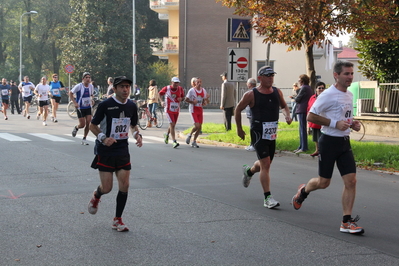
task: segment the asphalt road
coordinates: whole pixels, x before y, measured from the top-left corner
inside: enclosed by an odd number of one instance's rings
[[[10,115],[8,121],[0,120],[1,171],[0,176],[0,265],[268,265],[399,265],[399,230],[396,222],[399,216],[395,200],[398,194],[399,176],[364,170],[358,170],[358,190],[354,214],[362,216],[358,224],[365,228],[365,235],[357,236],[340,233],[342,182],[336,170],[331,185],[328,189],[311,193],[299,211],[294,210],[290,202],[298,186],[317,174],[317,161],[284,153],[276,156],[271,169],[272,193],[281,204],[280,208],[273,210],[263,208],[263,194],[256,174],[248,188],[241,186],[241,168],[243,164],[251,164],[256,158],[255,153],[236,148],[201,144],[199,149],[192,148],[180,139],[181,146],[177,149],[163,143],[162,134],[167,126],[161,129],[151,128],[142,132],[145,142],[142,148],[135,147],[134,142],[130,147],[133,167],[128,201],[123,217],[130,231],[126,233],[115,232],[110,227],[114,214],[117,182],[111,194],[103,196],[97,215],[88,215],[87,204],[93,191],[99,184],[98,173],[89,167],[93,157],[93,136],[89,137],[90,146],[80,146],[81,131],[75,139],[70,134],[75,122],[60,111],[58,124],[50,123],[46,128],[37,120]],[[183,130],[191,125],[188,115],[185,110],[180,116],[178,129]],[[206,112],[205,121],[222,121],[221,112]],[[20,137],[20,141],[10,141],[10,137]]]

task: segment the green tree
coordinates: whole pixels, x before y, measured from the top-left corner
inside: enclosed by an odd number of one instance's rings
[[[311,79],[311,84],[314,85],[316,80],[316,75],[314,66],[313,49],[313,45],[322,46],[326,40],[328,35],[337,36],[346,32],[350,33],[358,31],[356,36],[361,39],[363,38],[386,39],[386,35],[395,36],[396,39],[398,34],[396,29],[386,32],[378,32],[370,35],[370,31],[374,31],[380,27],[385,29],[390,28],[386,25],[391,25],[397,21],[396,15],[397,9],[396,1],[380,0],[307,0],[294,1],[290,0],[281,0],[277,1],[271,0],[216,0],[225,6],[235,8],[235,13],[239,15],[252,17],[252,23],[254,28],[258,34],[264,37],[264,42],[277,43],[282,43],[287,45],[290,49],[300,49],[304,48],[306,53],[306,65],[308,74]]]
[[[76,70],[73,76],[76,82],[80,81],[80,76],[82,72],[89,71],[99,85],[105,85],[106,77],[124,75],[131,77],[133,68],[132,55],[132,8],[131,1],[121,0],[107,0],[101,1],[79,0],[71,0],[70,3],[72,7],[73,11],[70,22],[66,28],[64,37],[60,42],[63,52],[63,64],[73,64]],[[160,21],[150,9],[148,1],[141,0],[136,2],[136,48],[138,56],[137,58],[136,77],[139,85],[144,81],[149,62],[151,63],[152,52],[149,45],[150,31],[161,32],[155,28],[160,25]]]
[[[359,64],[359,69],[364,76],[371,80],[376,80],[381,83],[395,82],[399,82],[399,40],[390,40],[386,43],[368,40],[364,40],[362,41],[357,41],[358,45],[356,49],[360,52],[358,55],[360,59]]]

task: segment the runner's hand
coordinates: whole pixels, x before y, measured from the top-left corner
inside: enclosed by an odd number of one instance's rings
[[[107,137],[109,138],[105,138],[103,142],[104,145],[109,147],[110,146],[114,143],[118,142],[113,138],[111,137]]]
[[[245,137],[246,133],[241,129],[243,128],[237,128],[237,135],[243,140],[245,140]]]

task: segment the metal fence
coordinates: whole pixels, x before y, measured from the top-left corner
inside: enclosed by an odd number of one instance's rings
[[[207,87],[205,89],[210,96],[210,100],[209,104],[204,107],[204,109],[219,109],[220,105],[221,95],[221,87]],[[292,93],[292,88],[282,88],[281,90],[288,105],[290,106],[290,99],[289,97]],[[244,93],[248,91],[248,87],[241,87],[238,89],[238,93],[236,101],[238,102],[241,98]],[[143,90],[143,88],[140,95],[140,99],[147,99],[148,94],[148,90]],[[181,104],[181,108],[188,108],[188,103],[182,102]],[[189,88],[185,88],[184,90],[186,95]]]
[[[399,83],[380,83],[379,86],[375,104],[376,106],[376,111],[380,113],[393,114],[399,114]]]

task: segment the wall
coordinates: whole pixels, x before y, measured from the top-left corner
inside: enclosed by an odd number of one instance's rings
[[[180,22],[179,65],[180,78],[182,82],[182,86],[190,86],[190,81],[192,77],[197,76],[202,78],[204,87],[220,87],[222,82],[220,74],[227,70],[227,51],[228,47],[236,47],[237,43],[231,43],[227,42],[227,19],[231,17],[240,18],[237,16],[233,16],[234,9],[230,9],[221,5],[221,3],[217,3],[213,0],[180,0]],[[187,4],[187,21],[185,21],[185,4]],[[246,44],[242,43],[241,47],[250,47],[250,44]],[[185,36],[187,39],[187,46],[184,46]],[[185,58],[186,60],[186,69],[184,69]]]

